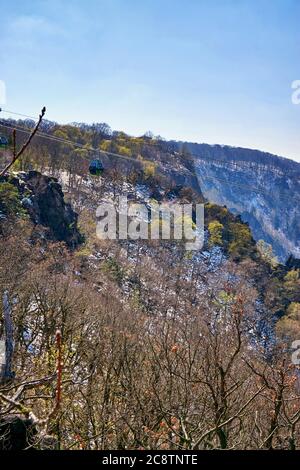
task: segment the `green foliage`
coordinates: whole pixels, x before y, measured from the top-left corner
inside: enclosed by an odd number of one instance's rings
[[[266,262],[272,267],[275,268],[279,263],[277,257],[274,255],[273,250],[271,245],[267,243],[263,240],[259,240],[256,245],[262,259]]]
[[[287,310],[287,314],[278,321],[276,327],[277,334],[282,338],[289,341],[296,339],[299,339],[300,331],[300,303],[296,302],[292,302],[289,306]]]
[[[137,309],[139,308],[142,309],[145,307],[143,305],[141,293],[139,287],[138,288],[137,286],[133,288],[131,296],[131,303],[134,308]]]
[[[229,223],[230,237],[231,239],[228,247],[228,251],[234,260],[238,260],[251,254],[253,250],[253,241],[250,229],[246,224],[240,223]]]
[[[212,203],[207,203],[205,206],[205,219],[211,237],[209,244],[212,245],[216,244],[224,246],[224,251],[230,254],[230,255],[235,261],[239,261],[247,257],[254,257],[256,253],[255,243],[252,237],[251,231],[248,225],[241,220],[240,217],[233,214],[224,206],[223,207]]]
[[[124,277],[124,272],[122,268],[115,258],[110,258],[104,262],[102,266],[103,271],[110,275],[119,285],[122,281]]]
[[[300,270],[291,270],[285,275],[284,280],[284,287],[286,291],[287,298],[292,302],[300,302]]]
[[[86,245],[84,245],[74,253],[76,257],[81,257],[85,258],[90,256],[93,252],[90,246]]]
[[[293,288],[295,284],[299,279],[299,270],[292,270],[288,272],[284,278],[286,288]]]
[[[291,319],[300,322],[300,303],[298,302],[292,302],[289,306],[287,312],[287,317]],[[300,323],[299,326],[300,328]]]
[[[143,172],[144,170],[144,176],[145,180],[148,180],[154,177],[156,172],[156,167],[155,163],[151,162],[146,162],[145,164],[144,162],[144,167]]]
[[[119,145],[117,148],[117,152],[125,156],[126,156],[130,157],[131,155],[131,150],[125,146],[123,145]]]
[[[19,198],[19,194],[17,188],[9,182],[0,183],[0,212],[1,212],[9,216],[15,215],[20,215],[25,216],[26,212],[22,207]]]
[[[208,222],[212,221],[217,220],[225,226],[226,225],[231,221],[234,221],[234,216],[230,213],[226,207],[224,207],[211,203],[207,203],[205,206],[205,217],[207,221]]]
[[[223,290],[221,290],[216,297],[215,301],[214,299],[214,304],[219,307],[223,307],[221,308],[227,307],[232,305],[236,299],[235,295],[233,293],[229,293]]]
[[[111,147],[111,140],[105,140],[101,142],[100,149],[104,151],[109,151]]]
[[[209,246],[218,245],[220,246],[223,245],[222,235],[224,227],[219,221],[215,220],[211,222],[210,222],[208,226],[209,234]]]

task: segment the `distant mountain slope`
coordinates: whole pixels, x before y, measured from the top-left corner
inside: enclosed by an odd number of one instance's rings
[[[272,244],[275,251],[282,260],[291,253],[300,258],[300,164],[294,161],[256,150],[217,145],[185,143],[178,143],[178,150],[184,146],[194,157],[195,168],[203,194],[211,201],[225,205],[232,211],[241,214],[243,220],[249,222],[256,240],[262,239]]]
[[[71,180],[75,174],[83,176],[87,174],[89,162],[92,158],[99,158],[99,150],[106,170],[118,171],[140,181],[146,180],[151,183],[153,196],[158,197],[157,190],[159,185],[191,188],[200,196],[204,195],[208,200],[228,207],[232,212],[240,214],[243,220],[249,223],[256,240],[263,239],[272,245],[277,256],[283,261],[291,254],[300,259],[300,163],[261,151],[228,146],[169,141],[148,134],[138,137],[133,137],[118,131],[114,131],[105,123],[86,124],[78,123],[63,125],[53,122],[45,121],[42,126],[43,133],[36,137],[29,153],[22,159],[20,169],[27,170],[33,168],[42,171],[48,169],[50,175],[58,175],[62,171],[67,171]],[[6,120],[1,131],[8,137],[12,136],[10,128],[18,128],[18,143],[25,139],[24,128],[31,130],[35,123],[29,120],[21,121]],[[0,157],[9,158],[3,150]]]
[[[239,147],[235,147],[226,145],[212,145],[203,143],[177,142],[178,146],[186,145],[189,150],[193,155],[209,159],[214,159],[227,161],[229,160],[243,162],[249,162],[264,165],[273,166],[286,172],[294,172],[300,175],[300,163],[293,160],[258,150]]]

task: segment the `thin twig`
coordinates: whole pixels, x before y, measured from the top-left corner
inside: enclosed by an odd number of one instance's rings
[[[39,119],[35,127],[27,140],[19,151],[19,152],[15,154],[11,162],[0,172],[0,176],[4,176],[5,174],[11,167],[21,156],[29,145],[34,136],[37,132],[44,116],[46,111],[46,110],[45,106],[43,108],[40,115],[39,114]],[[15,153],[15,149],[14,152]]]

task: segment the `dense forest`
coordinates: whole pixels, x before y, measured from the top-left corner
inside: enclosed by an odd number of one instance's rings
[[[55,123],[45,122],[24,155],[0,181],[0,338],[6,339],[5,318],[10,315],[14,341],[9,369],[2,372],[0,388],[0,448],[83,449],[298,449],[300,445],[300,395],[299,368],[293,342],[300,336],[300,262],[292,254],[285,263],[279,261],[266,241],[254,239],[250,226],[225,206],[207,200],[195,172],[195,159],[187,145],[167,142],[150,134],[135,138],[120,132],[112,132],[107,124],[61,126]],[[124,194],[136,202],[166,201],[205,203],[205,245],[200,251],[187,252],[182,240],[100,240],[96,235],[96,209],[100,202]],[[91,177],[87,168],[97,149],[106,168],[102,176]],[[5,125],[17,127],[17,144],[21,145],[33,122],[7,121]],[[9,149],[1,149],[1,166],[12,157]]]

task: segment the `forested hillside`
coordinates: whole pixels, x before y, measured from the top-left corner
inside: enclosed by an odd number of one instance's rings
[[[122,154],[123,159],[102,155],[108,167],[116,165],[127,174],[133,170],[140,175],[138,179],[145,178],[153,182],[153,189],[158,178],[172,184],[192,187],[200,196],[204,195],[208,201],[227,206],[229,210],[242,216],[242,220],[249,223],[256,241],[263,240],[272,246],[274,252],[282,263],[291,255],[300,258],[300,219],[299,215],[300,199],[300,164],[294,161],[259,151],[218,145],[196,144],[185,142],[166,141],[159,136],[155,137],[150,133],[140,137],[131,137],[122,132],[112,131],[108,125],[103,123],[90,125],[77,123],[62,126],[52,122],[44,122],[40,138],[36,138],[34,145],[22,163],[22,169],[37,168],[43,171],[47,166],[53,175],[63,169],[72,174],[84,175],[87,171],[89,162],[98,151]],[[1,121],[5,126],[2,131],[9,136],[11,125],[20,129],[19,140],[25,139],[27,129],[32,129],[34,122],[29,120],[23,121]],[[47,140],[43,132],[53,139]]]
[[[298,368],[291,360],[292,341],[299,336],[300,296],[300,265],[292,256],[286,265],[277,262],[269,245],[254,240],[250,227],[225,207],[205,201],[205,246],[199,251],[187,252],[183,241],[99,240],[96,235],[96,209],[100,202],[111,200],[124,193],[132,201],[150,203],[154,201],[203,202],[204,198],[195,173],[195,161],[185,149],[179,152],[169,143],[146,136],[134,139],[120,133],[112,133],[107,126],[60,126],[50,123],[42,130],[58,139],[48,141],[40,134],[12,171],[0,180],[0,293],[3,300],[2,320],[10,311],[13,323],[14,347],[10,368],[0,386],[0,448],[123,449],[220,449],[299,448],[300,402]],[[90,177],[87,166],[94,154],[88,146],[112,153],[100,154],[106,169],[102,177]],[[0,154],[3,161],[10,156],[7,149]],[[112,152],[125,156],[124,160],[114,158]],[[75,147],[69,140],[82,144],[81,148]]]
[[[87,1],[21,0],[1,2],[0,92],[0,468],[52,465],[81,466],[87,469],[110,465],[138,470],[144,466],[167,466],[217,464],[223,469],[225,460],[269,465],[272,458],[286,467],[300,449],[300,83],[299,71],[300,0],[150,0],[93,0]]]

